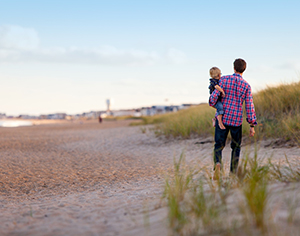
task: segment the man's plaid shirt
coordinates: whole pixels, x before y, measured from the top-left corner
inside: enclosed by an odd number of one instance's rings
[[[225,97],[220,100],[223,104],[224,113],[222,121],[225,125],[232,126],[238,126],[242,125],[243,117],[243,103],[245,100],[245,105],[247,117],[247,121],[249,124],[256,125],[256,117],[252,94],[250,85],[243,79],[241,75],[237,74],[232,75],[224,76],[219,80],[219,86],[223,89],[225,93]],[[209,106],[214,106],[216,103],[220,95],[219,91],[215,89],[213,93],[210,95],[209,102]]]

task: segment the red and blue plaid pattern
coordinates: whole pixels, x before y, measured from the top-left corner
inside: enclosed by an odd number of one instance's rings
[[[241,75],[237,74],[232,75],[224,76],[219,80],[219,86],[225,91],[226,96],[220,100],[223,104],[224,113],[222,121],[225,125],[232,126],[238,126],[242,125],[243,117],[243,103],[245,100],[245,105],[247,117],[247,121],[249,124],[256,125],[256,117],[252,94],[250,85],[243,79]],[[216,103],[220,94],[219,90],[215,90],[210,96],[209,101],[209,106],[214,106]]]

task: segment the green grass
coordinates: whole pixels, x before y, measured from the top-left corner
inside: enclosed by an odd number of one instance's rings
[[[269,174],[269,167],[266,165],[259,165],[256,154],[253,159],[249,159],[249,169],[246,174],[242,181],[242,189],[246,200],[247,206],[249,209],[256,226],[257,227],[263,230],[265,229],[265,213],[267,204],[268,196],[269,194],[267,190]]]
[[[196,171],[193,167],[188,166],[184,161],[184,156],[182,153],[178,161],[174,160],[174,170],[171,175],[166,178],[165,187],[163,198],[166,202],[168,209],[169,226],[174,235],[242,235],[273,235],[277,235],[276,228],[270,216],[274,212],[269,203],[272,192],[269,187],[276,183],[285,182],[299,182],[297,167],[299,167],[300,163],[294,166],[288,164],[284,166],[260,159],[255,151],[254,157],[247,155],[241,162],[239,168],[239,173],[236,175],[225,176],[221,172],[221,178],[217,181],[212,181],[210,172],[205,168]],[[295,215],[295,209],[300,201],[298,197],[294,197],[287,205],[287,217],[286,222],[287,228],[292,225],[296,226]],[[230,199],[234,199],[234,205],[230,204]]]
[[[270,174],[272,178],[279,180],[283,182],[299,182],[300,180],[300,165],[299,163],[295,164],[292,165],[289,161],[286,155],[285,158],[285,165],[280,164],[282,163],[274,164],[269,160]]]
[[[104,118],[103,119],[103,120],[110,121],[126,120],[142,120],[142,118],[141,117],[127,116],[115,116],[117,117],[113,116],[108,116]]]
[[[174,174],[171,182],[167,177],[165,184],[165,188],[163,196],[167,198],[168,213],[168,217],[170,226],[174,232],[181,233],[184,226],[187,222],[187,220],[181,205],[180,206],[180,202],[185,198],[185,192],[189,189],[189,185],[192,179],[192,172],[185,169],[185,165],[184,154],[182,153],[178,161],[174,160]]]
[[[136,122],[129,124],[132,126],[146,125],[151,124],[158,124],[166,121],[170,118],[168,117],[172,117],[173,113],[165,113],[167,114],[163,114],[151,116],[146,116],[140,117],[141,121],[142,122]]]
[[[143,121],[139,123],[132,123],[132,125],[143,125],[152,124],[156,125],[155,129],[158,136],[163,135],[169,138],[172,137],[190,138],[191,136],[200,135],[209,135],[213,134],[214,130],[212,126],[212,118],[214,117],[215,109],[211,107],[207,104],[201,104],[201,105],[193,107],[173,113],[167,113],[162,115],[158,115],[146,117],[142,117]]]
[[[283,84],[276,87],[268,87],[254,94],[253,97],[255,107],[258,121],[258,126],[256,126],[256,137],[261,138],[279,138],[284,141],[291,141],[300,144],[300,82],[299,83]],[[168,138],[172,137],[184,139],[199,136],[212,135],[214,131],[211,120],[214,117],[215,109],[207,105],[209,104],[201,104],[201,105],[189,108],[175,113],[171,113],[149,117],[142,117],[142,122],[136,122],[132,125],[141,125],[154,124],[157,136],[162,135]],[[248,137],[249,131],[249,126],[245,118],[243,124],[243,134]]]
[[[269,87],[256,93],[253,98],[254,100],[255,107],[259,121],[262,125],[262,131],[266,137],[272,137],[281,138],[287,140],[293,140],[299,143],[300,131],[300,81],[295,83],[288,84],[284,84],[274,87]]]

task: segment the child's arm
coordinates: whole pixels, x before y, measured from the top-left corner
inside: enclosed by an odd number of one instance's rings
[[[215,89],[219,91],[222,95],[224,97],[225,97],[225,93],[223,89],[218,85],[215,85]]]

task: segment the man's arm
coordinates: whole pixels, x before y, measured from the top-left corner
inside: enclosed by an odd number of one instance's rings
[[[253,126],[257,125],[256,118],[255,108],[254,107],[252,94],[250,84],[248,89],[247,89],[245,101],[245,105],[247,117],[247,122],[251,125],[249,126]]]
[[[219,91],[215,89],[211,95],[210,94],[209,101],[209,105],[213,107],[213,105],[214,107],[216,103],[220,94],[220,93]]]
[[[254,126],[257,125],[256,118],[255,110],[253,102],[253,98],[252,96],[250,84],[246,94],[245,104],[247,117],[247,121],[250,125],[250,130],[249,134],[251,138],[252,137],[255,135],[255,131]]]

